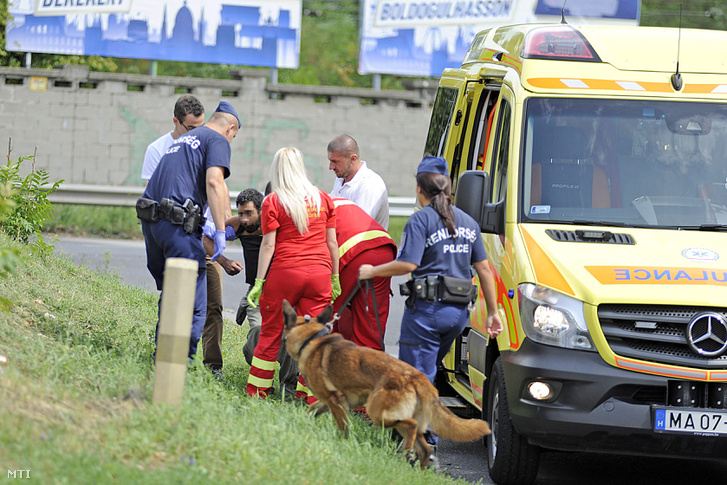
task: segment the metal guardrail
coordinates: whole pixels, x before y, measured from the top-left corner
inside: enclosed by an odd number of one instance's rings
[[[74,184],[61,184],[57,191],[49,194],[48,199],[53,204],[68,204],[89,205],[134,207],[137,199],[142,195],[144,188],[137,186],[117,186]],[[403,216],[407,217],[413,214],[416,201],[415,197],[389,197],[389,206],[390,216]],[[232,211],[237,209],[235,203],[238,194],[237,190],[229,192]]]

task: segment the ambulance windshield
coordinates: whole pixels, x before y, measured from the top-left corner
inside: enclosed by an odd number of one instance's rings
[[[539,221],[625,226],[709,229],[727,229],[727,104],[646,101],[532,98],[527,101],[521,199],[522,219],[530,222]]]

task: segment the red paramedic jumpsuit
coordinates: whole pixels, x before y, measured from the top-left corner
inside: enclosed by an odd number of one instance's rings
[[[383,227],[352,201],[344,198],[333,197],[333,202],[336,208],[336,236],[339,247],[339,264],[342,293],[334,303],[334,311],[338,312],[344,302],[356,286],[363,283],[358,281],[358,269],[363,264],[380,265],[393,260],[396,256],[396,244]],[[349,307],[340,312],[340,319],[336,322],[334,331],[339,331],[345,338],[365,347],[382,350],[382,344],[370,289],[364,286],[359,289],[350,302]],[[381,325],[381,336],[385,335],[385,329],[389,312],[390,290],[390,277],[378,277],[373,279],[379,321]]]
[[[261,213],[262,230],[264,235],[277,230],[274,254],[265,282],[259,303],[262,319],[262,324],[259,341],[255,349],[247,385],[248,395],[266,397],[271,390],[284,324],[282,309],[282,300],[287,299],[300,315],[317,315],[330,304],[332,263],[326,240],[326,229],[336,227],[336,217],[333,203],[329,195],[320,190],[321,204],[319,215],[309,207],[308,230],[301,235],[293,221],[279,202],[277,194],[273,193],[264,200]],[[298,397],[307,397],[307,389],[299,376]]]

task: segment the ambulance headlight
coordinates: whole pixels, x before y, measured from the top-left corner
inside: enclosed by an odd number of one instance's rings
[[[566,348],[596,351],[595,347],[590,337],[585,318],[583,302],[574,298],[548,288],[529,283],[525,283],[518,286],[519,305],[520,315],[523,327],[528,338],[540,343]]]

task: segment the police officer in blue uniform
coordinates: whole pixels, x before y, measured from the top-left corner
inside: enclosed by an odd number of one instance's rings
[[[418,167],[416,178],[417,199],[422,208],[410,217],[404,229],[397,259],[379,266],[362,265],[359,270],[360,280],[412,273],[405,290],[410,293],[402,320],[399,347],[399,358],[421,371],[433,382],[438,364],[448,352],[454,340],[464,329],[469,319],[469,303],[475,300],[477,293],[471,282],[473,266],[479,277],[487,308],[487,331],[492,338],[502,331],[502,323],[498,315],[495,283],[487,261],[479,226],[473,218],[451,204],[451,182],[446,161],[440,157],[425,157]],[[427,440],[430,444],[436,444],[436,437],[428,433]]]
[[[190,131],[176,140],[162,157],[142,196],[137,202],[137,215],[141,220],[147,255],[147,267],[155,280],[158,290],[162,291],[165,262],[167,258],[177,257],[198,260],[199,268],[196,286],[191,335],[188,355],[190,359],[194,357],[205,322],[207,299],[205,249],[203,248],[201,226],[204,222],[203,211],[208,206],[215,226],[213,262],[219,257],[226,247],[225,220],[231,215],[228,190],[225,180],[230,173],[231,142],[240,128],[240,120],[235,110],[229,103],[222,101],[207,123]],[[161,294],[159,304],[161,310]]]

